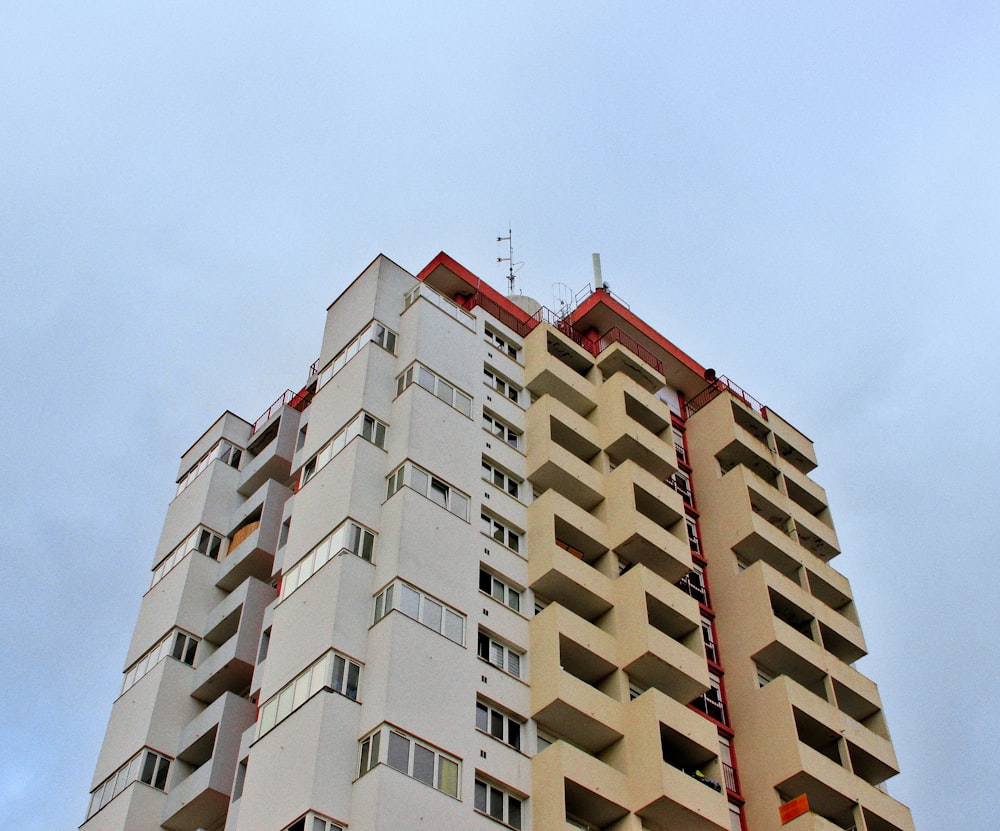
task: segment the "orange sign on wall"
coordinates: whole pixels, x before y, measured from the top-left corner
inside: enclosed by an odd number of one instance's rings
[[[779,807],[779,814],[782,825],[786,824],[797,817],[809,812],[809,808],[807,795],[804,794]]]

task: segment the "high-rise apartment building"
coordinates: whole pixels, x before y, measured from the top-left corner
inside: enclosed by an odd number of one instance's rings
[[[394,831],[402,828],[657,831],[913,831],[909,813],[881,784],[898,771],[876,686],[852,666],[866,651],[847,580],[828,564],[839,550],[824,491],[808,477],[816,462],[810,439],[730,382],[702,367],[601,287],[558,315],[523,297],[506,298],[442,253],[416,277],[380,256],[330,305],[320,355],[301,390],[288,392],[253,423],[226,412],[184,454],[109,724],[93,780],[84,831],[164,828],[173,831]]]

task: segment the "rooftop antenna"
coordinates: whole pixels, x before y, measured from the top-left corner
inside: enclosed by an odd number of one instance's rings
[[[512,236],[512,232],[509,226],[507,236],[497,236],[497,243],[507,242],[507,257],[497,257],[497,263],[508,262],[508,274],[507,278],[509,286],[509,294],[513,296],[516,272],[523,266],[524,262],[515,262],[513,258]]]

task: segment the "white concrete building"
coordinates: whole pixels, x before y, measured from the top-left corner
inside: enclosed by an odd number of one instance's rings
[[[798,680],[810,660],[845,662],[863,648],[846,581],[825,564],[837,546],[821,489],[807,479],[809,440],[723,379],[716,379],[604,291],[595,291],[566,318],[505,299],[442,253],[415,277],[380,255],[330,306],[319,357],[301,391],[289,391],[253,424],[227,411],[184,454],[116,701],[95,772],[84,831],[165,828],[174,831],[302,831],[428,829],[669,829],[760,831],[787,823],[790,831],[908,831],[909,812],[876,787],[896,770],[874,684],[826,664],[827,685]],[[782,696],[759,697],[756,681],[733,705],[756,744],[743,747],[730,711],[708,583],[708,565],[725,569],[731,619],[773,621],[792,604],[812,621],[816,642],[804,646],[774,627],[749,645],[735,626],[732,657],[741,671],[782,676]],[[755,526],[733,542],[730,485],[709,488],[718,520],[698,512],[693,494],[702,476],[729,483],[716,459],[749,472],[764,451],[774,468],[771,505],[788,505],[786,540]],[[736,753],[746,766],[768,739],[764,717],[790,749],[778,780],[767,770],[747,771],[742,789]],[[821,761],[790,751],[847,724],[842,753],[823,744]],[[765,586],[744,610],[740,581],[734,557]],[[752,428],[763,445],[732,443]],[[705,551],[703,527],[720,549]],[[762,491],[754,479],[738,493]]]

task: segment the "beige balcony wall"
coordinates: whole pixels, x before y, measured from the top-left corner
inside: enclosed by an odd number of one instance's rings
[[[550,348],[557,349],[577,366],[588,369],[593,366],[591,355],[547,325],[540,325],[524,340],[525,387],[538,397],[548,394],[561,401],[581,416],[585,416],[596,407],[596,388],[585,376],[551,353]]]
[[[591,421],[575,412],[559,399],[546,395],[535,401],[528,410],[525,422],[529,438],[529,445],[539,439],[543,441],[551,440],[569,450],[583,461],[590,461],[601,449],[599,430]]]
[[[703,783],[663,761],[660,739],[660,723],[702,748],[706,757],[715,757],[718,752],[718,736],[715,727],[686,708],[654,692],[648,692],[628,704],[627,729],[628,764],[630,773],[631,797],[630,808],[643,818],[667,828],[681,828],[693,831],[730,831],[728,804],[724,793],[714,791]]]
[[[624,735],[621,703],[564,670],[550,670],[536,675],[531,686],[531,714],[539,727],[564,737],[576,745],[594,754],[601,752]]]
[[[527,456],[527,477],[537,489],[543,490],[551,488],[585,509],[590,510],[604,498],[602,478],[600,473],[569,451],[551,441],[529,441]]]
[[[795,454],[794,459],[789,460],[797,467],[804,472],[808,472],[818,466],[812,441],[773,411],[768,408],[766,425],[774,432],[776,437],[789,446]]]
[[[529,543],[542,542],[560,539],[583,552],[585,562],[592,563],[609,550],[608,533],[604,523],[596,517],[556,491],[549,490],[533,501],[527,509]]]
[[[677,470],[676,454],[669,419],[656,433],[629,415],[626,406],[626,395],[641,393],[647,399],[657,400],[626,376],[618,374],[599,388],[599,406],[597,412],[597,419],[600,429],[600,442],[602,449],[617,460],[631,460],[660,479],[665,479]],[[652,417],[649,421],[655,426],[660,426],[663,413],[658,410],[649,411]],[[662,408],[669,414],[669,409],[661,404]]]
[[[630,779],[626,775],[579,749],[560,740],[532,758],[532,826],[537,830],[565,828],[567,811],[600,828],[620,820],[629,813],[630,791]]]
[[[596,361],[598,367],[606,380],[610,378],[616,373],[624,373],[650,392],[654,393],[666,385],[666,380],[663,375],[622,345],[616,342],[611,344],[598,355]]]
[[[528,561],[529,585],[534,592],[562,605],[587,620],[592,621],[609,610],[612,605],[612,581],[592,566],[554,543],[550,537],[547,543],[544,537],[532,538],[529,533],[531,556]]]

